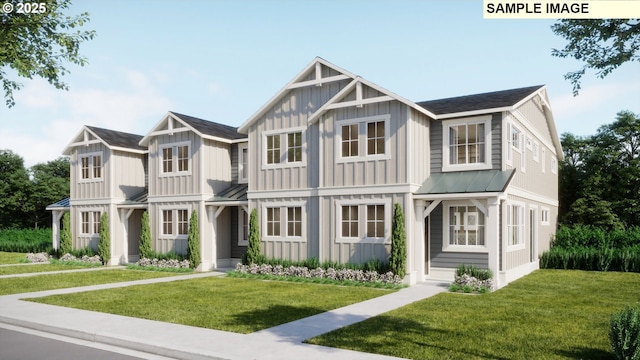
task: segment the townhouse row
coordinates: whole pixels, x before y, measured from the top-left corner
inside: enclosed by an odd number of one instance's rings
[[[71,197],[48,207],[53,212],[54,246],[59,243],[59,222],[63,212],[71,212],[73,247],[97,246],[100,213],[109,213],[113,264],[137,261],[142,212],[148,211],[154,251],[186,253],[188,222],[191,212],[198,212],[203,271],[235,265],[248,245],[248,213],[255,208],[258,212],[262,250],[265,256],[297,260],[313,257],[323,260],[360,263],[375,258],[386,261],[390,253],[392,206],[398,202],[404,211],[407,236],[407,282],[412,284],[427,279],[452,280],[455,268],[462,263],[492,269],[499,287],[538,268],[538,255],[548,248],[556,227],[558,200],[557,167],[562,151],[545,86],[536,86],[415,103],[317,57],[238,128],[169,111],[144,137],[85,125],[62,152],[71,158]]]

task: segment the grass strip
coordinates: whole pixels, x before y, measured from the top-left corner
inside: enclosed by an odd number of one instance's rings
[[[114,269],[112,270],[107,270],[53,274],[45,274],[36,276],[16,278],[8,278],[0,279],[0,295],[5,295],[67,288],[130,281],[172,276],[177,274],[170,273],[139,271],[120,269]]]
[[[53,264],[43,263],[41,264],[32,265],[26,266],[27,265],[6,266],[0,267],[0,276],[7,275],[21,274],[34,273],[54,271],[60,271],[91,268],[93,266],[89,266],[80,264]]]
[[[21,262],[21,260],[26,259],[26,253],[6,252],[0,252],[0,265],[9,264],[17,264]]]
[[[368,288],[360,288],[249,279],[211,277],[166,283],[162,283],[39,298],[30,301],[160,321],[239,333],[250,333],[390,293],[393,291]]]
[[[549,270],[539,270],[493,293],[474,296],[460,294],[444,293],[318,337],[308,340],[308,343],[413,359],[567,359],[572,358],[595,359],[609,359],[613,357],[608,340],[610,314],[639,301],[640,274],[634,273]]]

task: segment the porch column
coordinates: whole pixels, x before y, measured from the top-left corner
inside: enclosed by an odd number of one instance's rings
[[[426,204],[425,200],[415,200],[414,203],[415,208],[414,238],[411,250],[413,253],[412,259],[413,259],[412,275],[410,279],[410,284],[414,284],[417,282],[423,281],[425,277],[425,256],[424,219],[425,219],[424,212]]]
[[[64,213],[64,211],[62,210],[55,210],[52,214],[52,246],[54,250],[58,250],[60,246],[60,220]]]
[[[494,278],[494,285],[496,289],[500,287],[499,279],[500,267],[499,269],[500,259],[500,242],[501,240],[499,236],[500,224],[500,218],[499,214],[500,200],[498,197],[495,197],[487,199],[487,212],[486,223],[487,231],[488,265],[489,269],[493,272]]]

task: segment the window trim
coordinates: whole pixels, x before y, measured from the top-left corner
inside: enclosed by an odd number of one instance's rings
[[[243,207],[238,207],[238,213],[237,217],[238,225],[238,246],[248,246],[249,242],[249,232],[250,214],[246,211],[245,211]],[[243,239],[244,216],[246,216],[246,220],[247,224],[246,225],[248,229],[247,234],[247,239]]]
[[[93,182],[104,181],[104,158],[103,151],[95,151],[97,152],[84,153],[78,154],[78,176],[79,182]],[[82,172],[83,172],[82,161],[83,158],[88,158],[88,177],[84,179]],[[96,155],[100,157],[100,177],[94,177],[96,168],[95,163],[95,159]]]
[[[507,252],[522,250],[526,248],[526,223],[525,204],[524,202],[514,201],[510,200],[506,205],[506,217],[505,222],[506,228],[504,233],[507,238]],[[512,233],[510,227],[517,226],[518,232],[518,238],[519,242],[515,244],[512,244],[510,234]],[[517,207],[519,209],[518,214],[518,224],[514,226],[512,216],[514,207]]]
[[[102,215],[103,209],[97,208],[89,208],[85,209],[79,209],[79,215],[78,213],[79,223],[79,237],[95,237],[99,236],[99,230],[100,220]],[[89,232],[84,232],[83,225],[84,227],[83,214],[87,213],[89,217],[88,228]],[[98,231],[94,232],[97,224]],[[96,221],[95,217],[96,212],[98,215]]]
[[[250,166],[249,165],[249,150],[248,143],[239,143],[238,146],[238,183],[248,183],[249,176],[248,175]],[[247,173],[247,177],[242,177],[245,166],[244,161],[243,150],[245,149],[247,150],[246,161]]]
[[[341,243],[376,244],[391,244],[391,232],[392,210],[391,199],[350,199],[348,200],[335,200],[334,204],[335,214],[335,243]],[[384,205],[384,237],[367,237],[367,205]],[[358,206],[358,237],[342,237],[342,206]]]
[[[533,150],[532,148],[533,155],[533,159],[535,162],[539,162],[540,158],[539,160],[540,144],[538,143],[539,142],[534,140],[533,145]]]
[[[541,207],[540,210],[541,211],[540,218],[540,224],[546,226],[550,225],[550,217],[551,211],[550,213],[550,208],[545,207]]]
[[[363,161],[384,160],[391,158],[390,139],[390,130],[391,114],[385,114],[383,115],[378,115],[340,120],[335,121],[335,129],[334,147],[336,163],[343,163]],[[367,133],[367,123],[384,121],[384,140],[385,152],[381,154],[375,154],[369,155],[367,145],[368,140]],[[358,156],[342,156],[342,126],[347,126],[350,125],[358,125],[357,142]]]
[[[551,161],[550,168],[551,166],[551,171],[553,174],[557,174],[558,172],[558,162],[556,157],[554,156],[551,157]]]
[[[158,207],[158,239],[188,239],[188,232],[189,222],[192,210],[186,205],[178,206],[164,206]],[[187,210],[187,234],[178,234],[179,230],[178,215],[178,210]],[[164,234],[164,219],[163,215],[164,211],[171,211],[172,219],[172,224],[173,234]]]
[[[164,177],[172,176],[176,176],[191,175],[192,168],[193,164],[192,160],[193,156],[192,151],[191,141],[181,141],[177,142],[162,144],[158,144],[158,170],[159,176]],[[187,161],[188,171],[179,171],[178,168],[179,163],[178,152],[179,154],[178,147],[180,147],[187,145],[187,149],[188,155]],[[174,152],[172,149],[172,172],[163,172],[164,159],[163,150],[167,148],[172,148],[176,150]]]
[[[451,120],[446,120],[442,121],[442,172],[472,170],[483,170],[492,169],[492,144],[491,129],[492,115],[483,115]],[[485,158],[484,163],[458,164],[450,164],[450,139],[449,134],[451,126],[455,126],[465,124],[467,125],[484,123],[485,150],[484,148]]]
[[[307,148],[308,144],[307,137],[307,127],[293,127],[291,128],[263,131],[262,134],[262,169],[284,168],[299,167],[305,167],[307,163]],[[288,162],[288,135],[292,133],[296,133],[301,132],[301,151],[302,157],[301,161]],[[267,136],[280,136],[280,162],[276,163],[267,163]]]
[[[265,202],[261,204],[261,215],[262,213],[261,226],[262,230],[261,233],[262,241],[268,242],[272,241],[293,242],[307,242],[307,205],[306,201],[292,201],[290,202],[277,202],[275,203]],[[288,236],[287,232],[288,230],[288,225],[287,221],[288,213],[287,209],[292,207],[301,207],[301,236]],[[280,235],[272,236],[267,235],[267,208],[277,208],[280,212],[280,217],[279,221],[280,225]]]
[[[470,201],[445,201],[442,207],[443,215],[442,227],[443,225],[442,251],[447,252],[485,253],[488,253],[489,249],[487,244],[489,240],[487,236],[488,221],[487,216],[480,207]],[[477,208],[477,211],[472,213],[483,215],[485,219],[484,230],[485,245],[455,245],[449,244],[450,232],[450,217],[449,215],[451,207],[459,207],[461,206],[467,206],[465,207],[473,206]],[[467,216],[463,219],[458,219],[466,224],[467,220]]]

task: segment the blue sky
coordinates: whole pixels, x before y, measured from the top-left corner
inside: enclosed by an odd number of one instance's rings
[[[551,57],[551,48],[563,48],[564,40],[551,33],[552,20],[486,20],[482,18],[482,1],[362,0],[278,0],[226,0],[147,0],[119,1],[76,0],[68,14],[90,12],[91,21],[84,27],[97,31],[96,38],[81,45],[81,52],[90,62],[85,67],[69,66],[70,73],[64,78],[72,90],[61,92],[40,79],[22,81],[25,87],[15,94],[16,106],[10,109],[0,104],[0,148],[13,150],[24,158],[27,166],[55,159],[84,124],[144,135],[170,110],[238,127],[317,56],[321,57],[384,88],[413,101],[419,101],[541,84],[547,85],[559,133],[570,132],[579,135],[593,134],[599,126],[614,121],[617,111],[628,110],[640,115],[640,63],[627,63],[603,79],[598,79],[591,71],[584,79],[581,94],[573,98],[571,84],[562,77],[566,72],[580,69],[580,64],[573,60]]]

